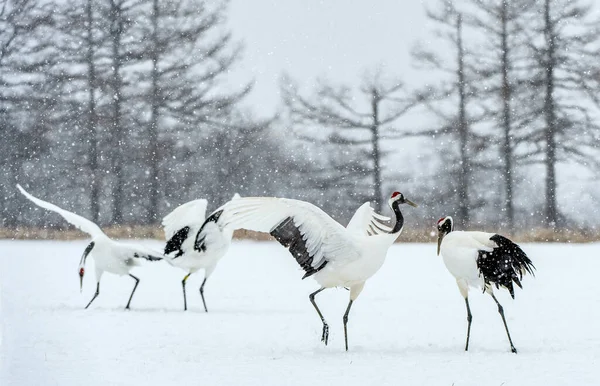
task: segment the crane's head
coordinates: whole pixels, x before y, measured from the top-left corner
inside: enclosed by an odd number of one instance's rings
[[[82,287],[84,275],[85,273],[85,269],[84,267],[80,267],[79,269],[80,285],[80,292],[82,291]]]
[[[414,207],[417,207],[418,205],[409,200],[405,198],[403,194],[397,191],[393,192],[388,202],[389,206],[393,209],[393,204],[407,204]]]
[[[439,219],[437,223],[438,237],[438,242],[437,253],[439,256],[442,241],[445,236],[446,235],[452,231],[453,231],[453,220],[451,216],[447,216]]]
[[[79,271],[78,271],[80,279],[80,292],[82,291],[83,277],[84,279],[85,269],[85,265],[87,257],[95,246],[95,241],[92,241],[86,248],[82,256],[79,266]]]

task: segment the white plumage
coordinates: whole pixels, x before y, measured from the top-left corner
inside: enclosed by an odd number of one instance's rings
[[[206,199],[198,199],[196,200],[190,201],[179,206],[162,219],[162,225],[164,229],[165,237],[168,240],[178,231],[182,228],[191,224],[200,226],[204,221],[208,203]]]
[[[493,293],[493,286],[507,289],[514,299],[513,283],[521,287],[521,278],[527,273],[533,274],[534,267],[531,261],[518,245],[498,234],[473,231],[454,231],[453,221],[452,217],[448,216],[439,220],[437,224],[438,232],[438,253],[442,255],[444,263],[448,270],[455,278],[460,291],[465,300],[468,324],[465,350],[468,350],[472,318],[468,298],[469,287],[481,288],[490,295],[496,303],[504,324],[512,352],[516,353],[505,319],[503,309]]]
[[[67,221],[82,231],[89,234],[93,239],[86,248],[79,265],[80,287],[85,273],[85,265],[88,255],[93,256],[95,263],[95,270],[97,285],[95,294],[86,307],[87,309],[99,294],[100,281],[104,272],[108,272],[119,275],[130,275],[136,282],[125,309],[129,309],[131,300],[139,282],[138,278],[130,274],[132,268],[140,265],[140,259],[144,259],[154,261],[162,259],[162,253],[156,251],[150,248],[135,244],[118,242],[111,239],[93,222],[83,217],[63,209],[55,205],[37,198],[28,193],[19,184],[17,187],[23,195],[40,207],[56,212],[60,215]]]
[[[228,202],[222,209],[218,223],[220,227],[240,228],[269,233],[290,251],[305,272],[304,277],[312,276],[322,287],[310,295],[310,300],[321,318],[323,325],[322,341],[327,345],[328,337],[328,326],[314,300],[316,294],[327,288],[336,287],[346,287],[350,289],[350,300],[344,318],[345,342],[348,349],[346,324],[351,305],[361,292],[367,279],[377,272],[384,262],[388,249],[401,232],[404,220],[398,205],[405,203],[417,206],[398,192],[394,192],[389,202],[396,216],[396,223],[392,229],[380,221],[388,219],[378,214],[366,203],[359,208],[346,228],[342,226],[319,208],[307,202],[289,199],[265,197],[250,197]]]
[[[197,199],[181,205],[174,210],[164,218],[162,223],[167,241],[164,252],[167,262],[172,265],[188,272],[182,281],[184,301],[184,310],[187,310],[186,287],[186,282],[189,276],[201,269],[205,269],[205,276],[199,291],[206,312],[207,308],[204,296],[204,287],[207,280],[214,270],[220,259],[226,254],[231,242],[233,231],[227,228],[220,229],[211,222],[203,229],[206,242],[203,249],[198,250],[194,248],[196,236],[204,224],[207,202],[203,199]],[[232,199],[239,198],[237,194]]]
[[[390,221],[390,218],[379,214],[377,214],[368,201],[358,208],[346,227],[347,230],[351,231],[355,231],[367,236],[370,235],[388,233],[393,229],[380,221]]]
[[[476,263],[479,251],[484,251],[491,252],[496,245],[490,238],[495,234],[480,232],[475,232],[453,231],[444,237],[440,252],[443,258],[443,261],[449,272],[460,281],[460,286],[466,289],[469,286],[477,288],[484,288],[484,280],[479,271]]]

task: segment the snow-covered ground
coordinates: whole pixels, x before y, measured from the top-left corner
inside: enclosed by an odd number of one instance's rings
[[[393,384],[420,385],[591,385],[600,383],[600,291],[597,276],[600,271],[600,244],[576,245],[523,245],[538,269],[536,278],[527,277],[514,302],[504,290],[498,297],[504,307],[518,355],[511,353],[495,304],[487,295],[471,292],[473,320],[470,352],[463,351],[466,328],[466,310],[452,277],[447,273],[433,245],[401,244],[392,247],[381,271],[369,281],[351,311],[349,326],[350,352],[344,352],[342,317],[349,295],[344,289],[326,290],[316,298],[331,327],[329,347],[320,342],[321,324],[307,297],[318,286],[310,279],[300,281],[302,273],[286,250],[274,243],[235,242],[205,287],[209,313],[204,313],[198,290],[203,274],[193,275],[188,282],[188,312],[183,312],[181,281],[185,273],[163,262],[149,263],[133,272],[141,279],[130,311],[123,310],[134,282],[131,278],[104,274],[99,299],[87,310],[83,309],[96,289],[90,260],[82,295],[79,291],[77,267],[86,242],[0,241],[0,265],[2,337],[0,385],[354,385]]]

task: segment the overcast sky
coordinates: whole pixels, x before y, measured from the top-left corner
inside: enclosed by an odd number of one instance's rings
[[[248,101],[259,114],[271,114],[279,104],[278,80],[282,72],[286,72],[308,89],[316,78],[321,76],[350,83],[368,69],[383,65],[387,71],[410,81],[412,73],[409,57],[410,49],[419,38],[424,39],[429,28],[426,24],[423,4],[431,2],[426,0],[412,1],[385,0],[369,1],[329,0],[232,0],[229,12],[229,21],[234,37],[244,40],[245,50],[242,61],[233,75],[233,82],[242,84],[251,79],[255,80],[254,90]]]

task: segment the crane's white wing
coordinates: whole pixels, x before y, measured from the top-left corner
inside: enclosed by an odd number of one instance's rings
[[[55,205],[37,198],[33,196],[26,191],[17,183],[17,187],[23,195],[40,207],[53,211],[59,214],[67,221],[84,232],[89,234],[93,237],[100,236],[100,235],[105,236],[102,230],[93,222],[83,217],[63,209]]]
[[[393,229],[383,223],[380,221],[388,221],[391,219],[375,212],[368,201],[366,202],[356,211],[346,228],[350,231],[357,232],[367,236],[385,233],[388,233]]]
[[[490,251],[498,246],[496,242],[491,239],[495,234],[493,233],[489,233],[477,231],[469,231],[464,233],[471,237],[471,238],[475,244],[474,245],[479,249]]]
[[[217,223],[221,227],[240,228],[269,233],[287,248],[306,272],[305,277],[313,274],[325,266],[328,261],[354,260],[359,257],[359,251],[357,247],[359,241],[342,226],[319,208],[309,203],[297,200],[279,198],[259,197],[247,197],[233,200],[224,205]]]
[[[228,247],[233,235],[234,228],[225,226],[222,221],[219,221],[226,203],[217,209],[208,216],[198,231],[195,236],[194,247],[197,251],[205,252],[209,249],[212,253],[219,254],[218,250],[220,249],[224,250]],[[231,200],[232,201],[237,200],[242,197],[239,194],[235,193]]]
[[[137,244],[133,244],[120,242],[114,242],[115,247],[113,248],[113,252],[119,257],[124,260],[132,257],[135,258],[142,258],[151,261],[157,261],[163,259],[163,253],[152,248]]]
[[[179,206],[161,220],[164,228],[165,238],[168,240],[179,230],[184,227],[192,225],[201,225],[205,219],[207,204],[207,200],[203,199],[198,199],[186,203]]]

